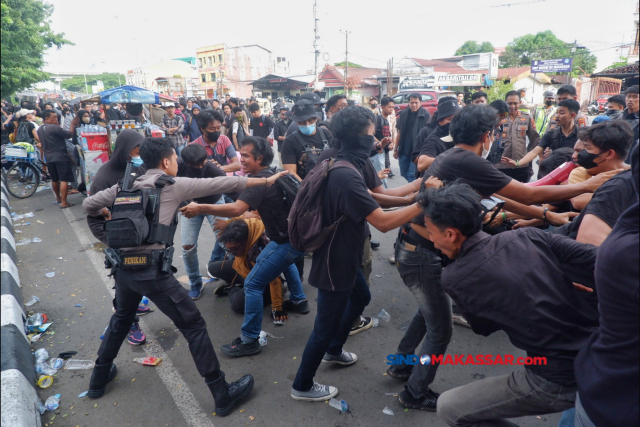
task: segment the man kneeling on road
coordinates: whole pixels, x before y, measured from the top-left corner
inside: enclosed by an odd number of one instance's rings
[[[478,193],[466,184],[455,183],[440,189],[429,189],[416,197],[424,212],[426,227],[435,246],[455,262],[443,269],[441,281],[443,287],[455,302],[475,333],[486,336],[503,329],[515,346],[527,352],[528,357],[541,361],[539,365],[529,365],[510,374],[485,379],[447,391],[438,398],[437,415],[450,426],[512,425],[506,418],[561,412],[574,406],[577,387],[573,364],[576,356],[598,325],[598,313],[578,295],[573,281],[593,288],[596,247],[536,229],[523,229],[505,232],[492,236],[482,232],[483,210]]]
[[[83,207],[89,215],[111,217],[105,224],[108,248],[105,252],[116,281],[116,310],[104,335],[90,382],[88,396],[97,399],[104,394],[106,386],[118,373],[113,361],[129,331],[141,298],[144,294],[164,313],[170,318],[185,337],[197,368],[215,398],[215,412],[219,415],[228,415],[236,404],[251,391],[254,381],[252,375],[245,375],[239,380],[230,384],[226,382],[201,314],[185,288],[174,277],[175,268],[171,266],[173,251],[172,245],[177,223],[177,210],[182,201],[214,194],[240,191],[248,187],[272,185],[283,173],[264,178],[222,177],[211,179],[193,179],[176,177],[178,170],[177,156],[170,140],[166,138],[148,138],[140,145],[140,156],[149,169],[135,181],[129,191],[125,191],[117,184],[95,194],[83,202]]]
[[[258,340],[261,331],[264,302],[263,297],[265,287],[284,272],[290,292],[290,299],[283,303],[285,310],[306,314],[311,310],[303,290],[299,273],[295,264],[305,254],[294,249],[289,242],[287,218],[289,214],[289,208],[283,197],[283,191],[277,186],[266,189],[249,189],[242,192],[235,203],[220,205],[201,205],[192,203],[180,210],[188,218],[201,214],[232,217],[238,217],[251,208],[258,212],[264,224],[267,237],[271,240],[256,259],[256,263],[245,280],[245,318],[241,330],[241,336],[221,348],[222,352],[231,357],[245,356],[258,353],[262,350]],[[247,136],[241,142],[241,163],[245,172],[256,179],[267,180],[276,175],[274,170],[269,167],[274,157],[273,149],[264,138]]]

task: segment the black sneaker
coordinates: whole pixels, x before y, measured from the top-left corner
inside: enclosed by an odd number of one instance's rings
[[[387,374],[391,377],[398,380],[407,381],[410,377],[412,373],[413,366],[409,365],[393,365],[387,369]]]
[[[401,404],[405,407],[411,409],[419,409],[428,411],[433,412],[437,412],[437,401],[439,394],[429,389],[427,393],[419,398],[415,398],[405,389],[400,393],[398,397]]]
[[[241,337],[238,337],[229,344],[221,345],[221,351],[226,355],[232,357],[238,357],[250,355],[259,353],[261,350],[260,342],[256,339],[253,343],[243,343]]]
[[[293,312],[301,314],[308,314],[310,311],[310,307],[308,302],[306,299],[296,303],[292,302],[294,301],[288,300],[284,301],[283,306],[285,311]]]
[[[375,240],[370,240],[370,245],[372,249],[376,249],[380,247],[380,242]]]
[[[349,334],[351,336],[368,329],[372,327],[373,322],[371,317],[364,317],[360,316],[360,321],[358,325],[352,327]]]

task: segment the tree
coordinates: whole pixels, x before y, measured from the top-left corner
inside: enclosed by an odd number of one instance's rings
[[[7,98],[17,92],[49,78],[49,74],[41,70],[45,64],[43,57],[46,50],[54,46],[58,48],[65,44],[74,44],[64,38],[64,33],[55,33],[51,30],[49,17],[53,11],[53,5],[37,0],[1,0],[1,37],[0,90],[2,98]]]
[[[492,43],[485,41],[480,44],[478,42],[471,40],[467,40],[461,47],[456,50],[455,55],[458,56],[489,52],[493,52],[494,50]]]
[[[568,58],[573,57],[574,58],[572,75],[576,76],[582,74],[591,74],[595,69],[597,58],[587,49],[579,49],[574,53],[571,52],[574,43],[566,43],[558,38],[550,31],[546,31],[535,34],[529,34],[515,39],[509,43],[503,55],[500,56],[500,68],[525,67],[530,66],[532,60],[538,60]]]
[[[605,70],[611,69],[615,68],[629,65],[628,61],[626,57],[619,57],[620,61],[613,64],[605,68]]]
[[[99,75],[86,75],[86,82],[89,91],[91,91],[91,86],[97,84],[97,81],[102,81],[105,89],[108,89],[126,84],[126,78],[123,74],[115,73],[103,73]],[[80,75],[61,81],[61,88],[76,92],[85,92],[85,75]]]
[[[509,91],[514,90],[514,83],[516,82],[511,81],[506,84],[504,80],[496,80],[493,85],[487,90],[488,100],[489,103],[499,99],[504,100],[506,95]]]
[[[355,63],[349,62],[348,63],[348,67],[351,68],[362,68],[364,67],[360,65]],[[342,62],[336,63],[335,62],[334,66],[344,68],[345,64],[345,63],[343,60]]]

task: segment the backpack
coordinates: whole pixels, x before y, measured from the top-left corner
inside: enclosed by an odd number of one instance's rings
[[[107,245],[115,249],[136,247],[145,244],[160,243],[171,247],[178,222],[176,214],[170,226],[164,225],[159,223],[160,203],[161,190],[167,185],[172,185],[175,181],[165,174],[156,180],[154,189],[123,190],[124,184],[119,182],[119,189],[111,209],[111,220],[105,222],[103,226],[106,233]]]
[[[326,179],[330,171],[339,168],[349,168],[360,173],[352,164],[346,161],[336,161],[329,159],[321,162],[316,168],[312,169],[302,182],[290,211],[288,221],[288,233],[291,245],[298,251],[313,252],[319,249],[325,242],[329,236],[337,231],[337,227],[346,219],[344,215],[332,224],[327,227],[323,215],[324,197],[326,186]]]
[[[276,184],[283,194],[283,199],[286,207],[290,210],[293,206],[295,200],[300,189],[301,183],[296,177],[290,174],[286,174],[276,181]]]
[[[33,136],[29,135],[29,131],[28,122],[24,121],[22,121],[19,125],[17,131],[15,139],[16,139],[16,142],[27,142],[32,143],[34,139],[33,140]]]
[[[299,166],[301,170],[301,176],[306,176],[319,162],[319,157],[323,150],[328,147],[328,141],[325,132],[320,126],[316,128],[320,135],[324,147],[321,149],[315,147],[311,147],[302,137],[299,131],[296,131],[291,134],[296,141],[303,147],[303,151],[302,155],[298,161]]]

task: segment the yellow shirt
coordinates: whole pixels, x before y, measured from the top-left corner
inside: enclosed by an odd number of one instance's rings
[[[587,180],[592,177],[592,175],[588,173],[584,167],[576,167],[570,174],[568,179],[568,183],[571,184],[575,184],[583,182]]]

